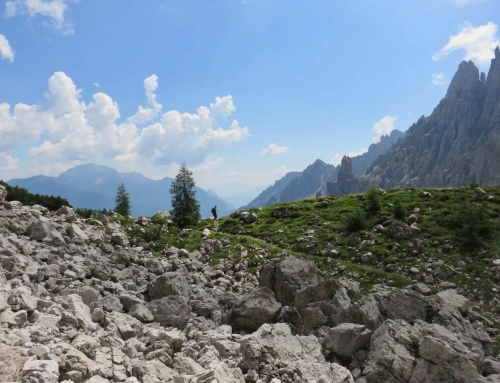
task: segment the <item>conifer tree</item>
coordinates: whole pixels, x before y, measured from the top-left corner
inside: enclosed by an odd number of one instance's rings
[[[195,220],[201,218],[200,209],[200,205],[195,196],[197,191],[194,190],[195,183],[192,177],[192,172],[183,164],[180,168],[178,173],[171,186],[170,191],[172,198],[172,209],[170,212],[173,220],[179,227],[183,227],[191,223]]]
[[[123,183],[122,182],[118,188],[115,200],[116,205],[114,210],[121,215],[125,217],[131,214],[131,208],[129,195]]]

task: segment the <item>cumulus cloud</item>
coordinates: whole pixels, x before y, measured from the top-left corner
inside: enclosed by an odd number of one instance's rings
[[[19,160],[18,158],[14,158],[11,156],[4,153],[0,153],[0,170],[6,171],[10,170],[14,170],[18,168],[19,164]]]
[[[432,84],[435,86],[439,86],[446,85],[446,82],[444,77],[444,73],[440,73],[438,74],[433,74],[431,75],[432,79]]]
[[[100,84],[98,82],[94,82],[93,84],[96,88],[100,88]]]
[[[210,172],[218,168],[223,165],[225,161],[224,160],[223,158],[216,158],[214,159],[206,158],[202,163],[190,169],[195,174],[202,172]]]
[[[13,63],[14,60],[14,52],[11,47],[9,42],[6,37],[2,34],[0,34],[0,54],[3,59],[6,59]]]
[[[336,166],[341,164],[341,161],[344,155],[342,154],[337,153],[330,159],[330,163]],[[346,154],[344,154],[348,156],[351,158],[361,155],[367,152],[368,150],[367,148],[363,148],[357,151],[353,151]]]
[[[397,119],[397,116],[386,116],[384,117],[374,124],[373,129],[373,135],[372,142],[374,143],[378,143],[383,135],[387,135],[391,133],[392,130],[394,130],[394,125]]]
[[[158,87],[158,77],[154,74],[144,80],[144,86],[145,92],[148,102],[148,107],[139,106],[137,111],[135,115],[129,118],[129,121],[133,123],[141,124],[156,118],[161,111],[162,105],[157,102],[155,93]]]
[[[147,126],[140,128],[135,124],[136,120],[129,118],[120,123],[121,116],[117,102],[108,95],[101,92],[94,94],[92,101],[87,104],[81,99],[81,91],[65,73],[57,72],[48,79],[48,90],[43,103],[35,105],[17,104],[13,108],[7,103],[0,104],[0,153],[6,153],[22,146],[29,146],[28,153],[32,159],[55,161],[82,161],[111,159],[116,163],[131,169],[140,165],[153,166],[167,166],[173,163],[186,163],[192,166],[213,165],[205,162],[217,149],[231,145],[249,136],[248,128],[240,126],[236,119],[222,127],[219,116],[229,117],[227,110],[235,111],[231,96],[219,97],[210,107],[200,106],[195,114],[172,111],[165,113]],[[150,109],[159,113],[162,105],[157,102],[155,92],[158,86],[157,76],[150,76],[144,83]],[[224,100],[225,112],[221,112],[221,103],[217,100]]]
[[[73,33],[71,25],[65,21],[65,13],[67,9],[66,0],[10,0],[6,2],[6,9],[5,13],[6,17],[13,17],[19,14],[27,14],[31,17],[40,16],[46,17],[50,21],[52,25],[58,29],[63,29],[65,33]]]
[[[276,144],[272,143],[267,147],[265,148],[261,151],[261,155],[275,155],[282,154],[288,151],[289,148],[285,146],[277,146]]]
[[[471,23],[467,22],[461,26],[459,32],[455,35],[450,36],[449,41],[441,50],[433,55],[432,59],[436,61],[448,56],[452,52],[456,50],[465,50],[465,55],[464,60],[471,60],[480,65],[488,65],[494,56],[494,50],[500,43],[497,33],[498,26],[492,22],[476,27],[474,27]]]

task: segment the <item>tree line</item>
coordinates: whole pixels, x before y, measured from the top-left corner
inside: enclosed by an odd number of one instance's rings
[[[170,212],[173,221],[181,228],[194,223],[201,218],[200,209],[200,204],[196,198],[195,183],[190,170],[183,163],[170,188],[172,210]],[[73,207],[66,199],[59,196],[50,196],[30,193],[27,189],[15,186],[11,186],[0,180],[0,184],[6,186],[7,190],[7,201],[19,201],[24,205],[33,205],[37,204],[47,208],[51,211],[56,211],[62,206]],[[131,215],[131,206],[130,197],[123,182],[118,187],[115,199],[115,206],[114,211],[124,217]],[[83,208],[79,208],[74,211],[83,218],[90,218],[100,213],[110,214],[111,210],[104,209],[98,210]]]

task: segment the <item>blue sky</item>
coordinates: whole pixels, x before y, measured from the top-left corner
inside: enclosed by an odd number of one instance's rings
[[[108,165],[122,171],[138,171],[154,178],[175,175],[179,163],[185,162],[192,168],[198,185],[226,195],[270,184],[290,170],[302,170],[318,158],[336,164],[343,154],[357,154],[393,128],[405,130],[422,115],[429,115],[442,97],[461,59],[471,59],[486,72],[499,36],[500,4],[497,0],[355,0],[351,1],[315,0],[163,0],[131,1],[12,0],[0,2],[0,178],[24,177],[39,174],[56,175],[75,164],[93,162]]]

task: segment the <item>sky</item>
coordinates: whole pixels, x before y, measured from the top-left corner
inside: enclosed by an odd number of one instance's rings
[[[406,130],[423,115],[429,115],[443,96],[461,60],[471,60],[486,73],[499,41],[500,7],[499,0],[349,0],[147,0],[100,1],[82,0],[0,0],[0,179],[23,178],[41,174],[55,176],[73,166],[90,162],[110,166],[120,171],[136,171],[154,179],[174,176],[183,162],[193,171],[197,185],[226,196],[270,185],[290,171],[303,169],[318,159],[337,165],[344,154],[358,155],[393,129]]]

